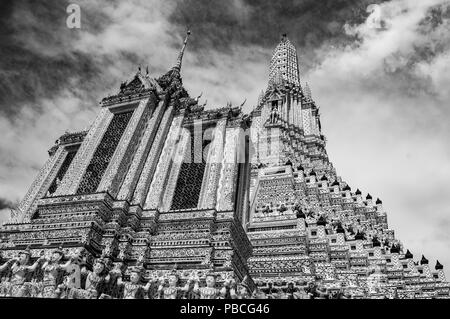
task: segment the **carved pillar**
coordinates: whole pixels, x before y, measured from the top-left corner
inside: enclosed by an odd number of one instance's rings
[[[202,187],[198,208],[201,209],[211,209],[215,207],[217,194],[216,192],[222,164],[224,142],[226,119],[219,120],[215,129],[214,130],[214,135],[212,143],[208,153],[205,173],[203,178]]]
[[[290,94],[287,94],[286,98],[288,106],[289,118],[289,125],[294,124],[294,106],[292,97],[292,93],[288,93]]]
[[[262,126],[261,121],[261,115],[260,111],[259,114],[255,112],[253,115],[252,122],[250,130],[251,134],[251,148],[250,146],[251,162],[252,164],[256,164],[258,162],[259,158],[259,141],[261,134],[262,129],[261,126]]]
[[[293,122],[291,123],[296,126],[297,126],[297,109],[296,96],[296,92],[293,92],[291,95],[291,105]]]
[[[78,186],[84,174],[86,169],[89,164],[96,149],[101,140],[101,139],[113,117],[113,113],[107,108],[102,108],[99,114],[95,120],[79,149],[73,161],[54,195],[55,196],[75,194]]]
[[[218,191],[217,190],[218,198],[216,207],[217,211],[233,211],[234,207],[234,201],[236,189],[236,183],[238,167],[237,161],[238,143],[241,129],[238,127],[231,127],[226,129],[224,153],[221,169]]]
[[[290,95],[290,100],[291,116],[292,119],[290,124],[296,125],[296,109],[295,98],[294,96],[295,92],[291,92]]]
[[[302,114],[301,105],[300,96],[297,95],[296,98],[295,105],[297,116],[296,124],[299,128],[303,128],[302,121]]]
[[[134,192],[132,200],[132,204],[137,205],[143,205],[145,200],[156,169],[158,163],[158,159],[160,155],[162,150],[162,146],[167,136],[172,121],[173,115],[173,106],[169,106],[165,112],[160,124],[149,153],[146,159],[145,164],[140,175],[138,183]]]
[[[311,121],[311,116],[312,118],[311,112],[311,108],[309,107],[305,109],[302,109],[302,121],[304,133],[306,135],[310,135],[312,134]]]
[[[271,110],[271,108],[268,103],[266,103],[262,106],[261,113],[261,126],[263,126],[269,117]]]
[[[250,185],[250,180],[249,180],[245,189],[245,193],[243,199],[243,204],[242,202],[243,207],[242,212],[242,227],[243,225],[245,231],[247,231],[248,224],[250,223],[250,193],[249,189]],[[250,171],[246,177],[246,178],[250,179]]]
[[[151,112],[148,103],[149,99],[147,98],[140,101],[138,106],[134,111],[125,131],[121,138],[119,143],[97,189],[97,192],[109,191],[112,196],[116,197],[120,185],[126,173],[126,168],[134,153],[135,145],[138,144],[143,122],[147,119]]]
[[[149,190],[144,206],[144,209],[157,209],[160,203],[161,195],[163,192],[166,181],[166,177],[168,173],[175,149],[175,143],[179,135],[181,125],[185,114],[178,116],[174,118],[166,140],[164,144],[164,147],[158,161],[158,165],[151,184]]]
[[[147,125],[140,143],[120,190],[118,196],[118,200],[130,200],[133,193],[138,182],[139,175],[142,171],[146,159],[149,153],[153,143],[159,124],[164,113],[163,110],[164,101],[160,101],[156,107],[150,120]]]
[[[193,141],[190,141],[190,134],[189,130],[185,129],[181,129],[180,139],[175,148],[176,149],[171,166],[168,180],[166,185],[165,190],[163,197],[163,201],[160,206],[160,211],[165,212],[170,210],[171,204],[177,181],[182,162],[185,158],[186,151],[187,149]],[[194,159],[190,159],[191,161]]]

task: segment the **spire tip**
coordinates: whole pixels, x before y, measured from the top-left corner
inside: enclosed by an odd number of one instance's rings
[[[179,72],[181,69],[182,60],[184,53],[188,40],[189,36],[191,33],[190,29],[188,27],[186,34],[185,41],[184,39],[183,45],[177,59],[176,65],[175,65],[174,69],[178,69]]]

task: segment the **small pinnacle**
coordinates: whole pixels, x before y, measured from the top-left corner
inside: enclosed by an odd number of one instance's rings
[[[424,255],[423,254],[420,262],[421,265],[426,264],[428,264],[428,260],[426,259]]]

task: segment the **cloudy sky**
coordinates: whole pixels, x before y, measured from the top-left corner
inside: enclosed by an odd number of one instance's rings
[[[188,25],[192,32],[183,64],[182,74],[185,86],[193,97],[203,92],[202,101],[208,101],[208,108],[225,106],[228,101],[238,105],[247,97],[247,111],[255,105],[259,92],[267,86],[268,62],[281,34],[285,32],[298,49],[302,82],[308,81],[320,109],[323,131],[328,141],[328,152],[339,174],[352,186],[381,199],[388,212],[389,223],[403,243],[418,259],[423,252],[433,267],[437,258],[450,274],[450,135],[450,0],[323,0],[257,1],[253,0],[117,1],[100,2],[96,1],[3,1],[0,7],[0,220],[6,220],[9,209],[21,199],[47,157],[47,151],[63,132],[86,129],[93,120],[103,97],[118,90],[121,82],[134,74],[139,65],[148,66],[151,74],[157,77],[173,65]],[[77,3],[81,9],[81,29],[69,29],[66,25],[68,3]]]

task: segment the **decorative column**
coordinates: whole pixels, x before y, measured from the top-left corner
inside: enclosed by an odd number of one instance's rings
[[[288,102],[288,93],[286,93],[282,99],[283,106],[284,106],[285,113],[284,118],[285,122],[289,123],[290,119],[290,112]]]
[[[270,107],[267,101],[262,107],[261,110],[261,126],[263,126],[269,117],[271,110],[271,105]]]
[[[301,98],[297,95],[295,103],[296,113],[297,115],[296,124],[299,128],[303,128],[302,121],[302,112],[301,101],[298,99]]]
[[[253,164],[257,163],[258,161],[260,138],[262,131],[262,125],[263,125],[261,121],[262,117],[261,115],[261,111],[253,113],[253,116],[250,130],[251,134],[251,139],[252,145],[250,146],[251,162]]]
[[[155,174],[149,189],[147,197],[144,205],[144,209],[148,210],[153,209],[157,209],[160,203],[161,196],[163,192],[166,181],[166,177],[168,173],[175,149],[176,140],[178,138],[181,126],[185,114],[175,117],[173,121],[166,140],[164,144],[164,147],[160,156]]]
[[[312,117],[311,108],[309,107],[305,109],[302,109],[302,121],[304,133],[306,135],[310,135],[312,134],[311,119]]]
[[[129,169],[120,189],[118,196],[118,200],[130,200],[136,186],[138,182],[139,174],[142,170],[149,152],[154,140],[158,126],[164,113],[163,108],[164,101],[160,101],[156,107],[153,113],[151,118],[148,122],[143,135],[140,143]]]
[[[179,141],[175,147],[176,149],[170,170],[169,176],[163,197],[163,201],[160,206],[160,211],[165,212],[169,211],[172,203],[172,200],[176,185],[181,165],[184,161],[187,148],[190,147],[190,143],[194,143],[190,139],[190,131],[182,127]],[[194,159],[190,159],[191,161]]]
[[[216,193],[222,165],[221,161],[223,157],[224,138],[225,134],[226,118],[219,120],[214,131],[214,136],[208,153],[205,174],[204,174],[198,208],[201,209],[212,209],[216,204]]]
[[[290,101],[291,99],[292,120],[292,124],[296,126],[297,126],[297,105],[295,99],[296,101],[295,95],[296,95],[295,91],[293,92],[292,93]]]
[[[113,117],[113,113],[107,108],[102,108],[99,114],[95,120],[79,149],[73,161],[63,179],[54,196],[67,195],[75,194],[78,186],[84,174],[101,139]]]
[[[294,125],[295,123],[295,107],[293,99],[292,93],[291,91],[288,95],[289,107],[289,123],[290,125]]]
[[[245,193],[243,197],[242,210],[242,225],[245,231],[247,231],[247,228],[250,222],[250,193],[249,189],[250,185],[250,176],[245,176],[248,180],[247,186],[245,188]]]
[[[240,127],[230,127],[226,129],[224,154],[222,163],[218,189],[217,193],[218,195],[216,209],[218,211],[234,211],[234,201],[236,189],[236,183],[238,167],[237,160],[238,143],[241,129]]]
[[[143,205],[144,203],[158,163],[158,159],[161,153],[163,146],[162,146],[168,134],[169,128],[172,128],[171,124],[173,117],[173,106],[169,106],[165,112],[160,124],[149,153],[147,157],[136,187],[133,195],[132,202],[133,205]]]

